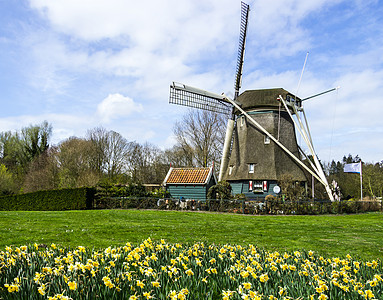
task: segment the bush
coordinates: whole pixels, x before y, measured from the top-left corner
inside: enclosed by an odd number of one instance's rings
[[[16,210],[39,211],[55,210],[53,211],[67,210],[90,209],[93,207],[94,189],[90,188],[77,188],[75,189],[69,189],[51,190],[22,194],[0,197],[0,210]]]

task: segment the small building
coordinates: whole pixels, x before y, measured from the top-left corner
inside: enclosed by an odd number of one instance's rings
[[[213,171],[213,167],[209,167],[205,168],[170,168],[167,174],[163,183],[166,189],[170,194],[172,198],[180,198],[200,200],[206,200],[209,188],[217,183],[217,180],[215,176]]]
[[[161,188],[161,184],[155,183],[156,184],[151,184],[145,183],[141,185],[145,188],[146,193],[147,192],[154,192],[154,191],[159,189]]]

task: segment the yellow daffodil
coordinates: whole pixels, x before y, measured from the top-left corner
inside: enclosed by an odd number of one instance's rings
[[[77,283],[74,281],[70,281],[69,283],[68,281],[68,285],[70,289],[71,290],[76,290],[77,288]]]

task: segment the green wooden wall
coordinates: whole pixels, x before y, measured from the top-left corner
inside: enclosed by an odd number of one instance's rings
[[[232,188],[232,194],[234,195],[244,193],[247,198],[251,199],[260,198],[264,198],[268,195],[270,194],[275,196],[276,195],[273,191],[273,188],[277,185],[277,181],[268,181],[268,190],[263,192],[259,192],[253,193],[255,192],[249,192],[249,182],[247,181],[236,181],[234,182],[229,182]]]
[[[166,189],[170,194],[172,198],[178,198],[182,197],[186,199],[205,200],[207,199],[207,194],[210,187],[216,184],[214,178],[213,180],[213,176],[207,185],[194,185],[172,184],[167,184]]]

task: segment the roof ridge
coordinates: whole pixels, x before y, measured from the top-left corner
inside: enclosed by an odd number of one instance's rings
[[[167,176],[167,178],[166,182],[169,183],[183,183],[198,184],[202,184],[206,183],[207,179],[209,178],[209,174],[213,171],[211,167],[190,167],[188,168],[172,168],[169,172],[169,176]]]

